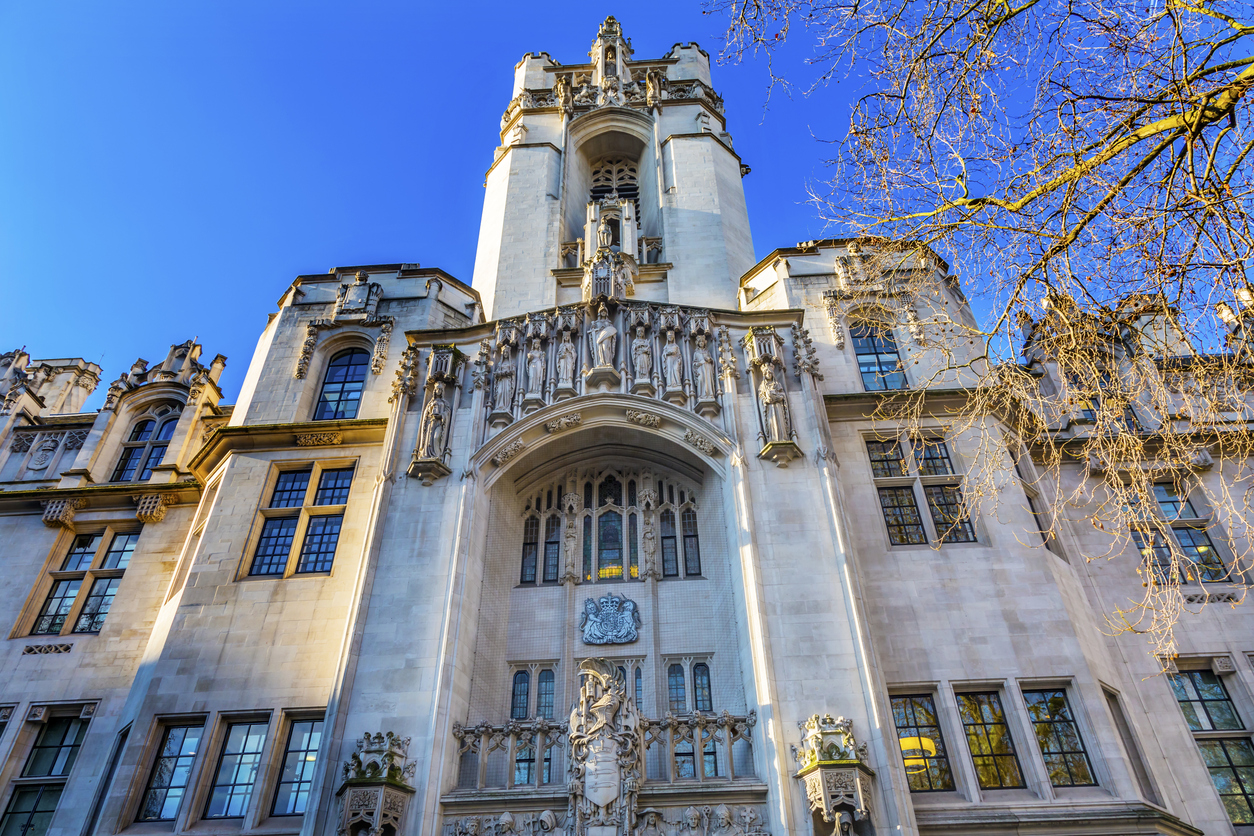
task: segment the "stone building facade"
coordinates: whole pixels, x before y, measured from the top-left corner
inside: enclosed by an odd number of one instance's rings
[[[1128,562],[1085,562],[1109,546],[1094,527],[1068,520],[1044,543],[1026,478],[1031,456],[998,458],[1006,492],[996,516],[966,513],[960,487],[979,445],[943,432],[944,393],[962,379],[936,380],[936,434],[902,439],[869,417],[886,391],[919,385],[944,348],[911,301],[889,293],[892,276],[870,275],[858,240],[813,240],[754,259],[738,157],[703,49],[682,43],[660,58],[637,58],[614,18],[606,19],[584,64],[529,53],[519,63],[487,185],[473,285],[416,264],[359,265],[296,278],[271,315],[234,403],[217,386],[225,361],[190,341],[118,375],[100,411],[80,412],[103,370],[81,359],[33,360],[21,350],[0,356],[0,613],[10,626],[0,684],[0,834],[20,836],[165,833],[330,836],[759,836],[765,834],[1228,834],[1253,821],[1254,630],[1246,607],[1209,606],[1183,620],[1177,674],[1162,676],[1140,637],[1108,634],[1104,615],[1137,590]],[[1212,562],[1226,560],[1225,525],[1179,487],[1221,477],[1200,460],[1161,492],[1192,535],[1206,533]],[[932,304],[971,317],[956,280]],[[899,268],[944,276],[945,262],[925,255]],[[1085,433],[1080,413],[1063,417],[1058,433]],[[1216,575],[1203,595],[1233,597]],[[1067,478],[1101,478],[1077,464]]]

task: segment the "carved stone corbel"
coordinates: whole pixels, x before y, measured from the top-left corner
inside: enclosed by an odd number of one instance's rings
[[[336,794],[339,804],[338,836],[345,836],[356,831],[372,834],[382,833],[384,827],[390,827],[393,833],[401,833],[408,805],[415,791],[411,783],[416,767],[406,756],[410,738],[402,738],[391,732],[372,735],[367,733],[357,743],[357,749],[343,766],[343,781]]]
[[[136,518],[143,523],[159,523],[164,519],[168,506],[174,502],[175,498],[172,494],[164,493],[134,495],[131,499],[137,504]]]
[[[53,528],[64,528],[74,533],[74,518],[75,512],[86,506],[86,499],[82,498],[67,499],[51,500],[43,503],[44,510],[43,521],[46,526]]]
[[[816,714],[798,725],[803,733],[801,751],[793,749],[800,766],[795,776],[803,781],[811,811],[821,815],[824,822],[834,824],[834,836],[851,833],[855,822],[869,820],[872,815],[871,801],[873,792],[872,783],[875,773],[867,764],[868,756],[866,744],[857,742],[852,731],[852,720]]]

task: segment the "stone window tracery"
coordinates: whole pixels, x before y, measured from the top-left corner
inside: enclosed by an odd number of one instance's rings
[[[527,491],[522,523],[520,585],[535,585],[576,579],[592,583],[634,580],[702,577],[696,492],[690,487],[669,477],[657,478],[650,472],[607,467]],[[582,485],[582,503],[574,487]]]
[[[132,427],[111,477],[110,482],[148,481],[154,468],[162,463],[179,420],[179,411],[170,406],[159,406],[150,411]]]

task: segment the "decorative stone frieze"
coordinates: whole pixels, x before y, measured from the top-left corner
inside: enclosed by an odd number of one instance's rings
[[[520,439],[516,439],[502,449],[490,459],[492,464],[499,467],[512,459],[526,448],[526,444]]]
[[[47,644],[27,645],[24,647],[21,655],[34,655],[61,654],[71,652],[73,645],[69,643],[58,643],[54,644]]]
[[[64,445],[66,450],[77,450],[82,448],[83,444],[91,430],[83,429],[81,430],[73,430],[66,433]]]
[[[547,432],[551,434],[568,430],[580,425],[582,421],[582,417],[581,413],[571,413],[549,422],[544,425]]]
[[[16,453],[23,453],[29,451],[34,441],[38,434],[37,432],[27,432],[25,433],[16,433],[14,436],[10,446],[10,451]]]
[[[800,380],[804,374],[809,374],[813,379],[819,381],[823,380],[823,375],[818,371],[819,363],[816,350],[808,330],[795,324],[791,327],[793,342],[794,375]]]
[[[46,526],[54,528],[64,528],[72,532],[74,531],[74,512],[86,506],[86,499],[79,498],[51,500],[43,503],[44,511],[42,520]]]
[[[316,433],[298,434],[295,439],[297,446],[304,447],[329,446],[338,445],[342,443],[342,433],[338,431],[329,431]]]
[[[136,518],[145,523],[159,523],[164,519],[168,506],[175,501],[174,495],[166,493],[153,493],[132,496],[132,500],[137,504]]]
[[[389,403],[394,402],[403,396],[413,397],[417,394],[418,378],[418,365],[420,354],[419,346],[411,345],[406,348],[402,355],[401,361],[396,373],[396,379],[393,383],[391,395],[389,397]]]
[[[396,834],[402,833],[405,814],[411,797],[415,791],[411,783],[417,764],[408,762],[407,753],[410,738],[401,738],[390,731],[373,735],[367,733],[357,743],[357,749],[343,766],[343,781],[336,794],[339,806],[338,836],[347,836],[364,828],[364,833],[376,836],[387,826]]]
[[[1241,595],[1237,593],[1227,592],[1219,593],[1201,593],[1185,594],[1184,599],[1186,603],[1196,605],[1200,604],[1219,603],[1237,604],[1241,602]]]
[[[717,448],[708,439],[689,428],[685,433],[684,440],[703,453],[707,455],[713,455],[717,452]]]
[[[641,618],[636,603],[625,597],[612,594],[608,594],[597,598],[586,598],[580,622],[580,627],[583,643],[593,645],[634,643],[638,638],[638,629],[641,625]]]
[[[873,779],[875,774],[868,764],[867,744],[858,742],[853,735],[851,719],[816,714],[798,725],[802,731],[801,750],[793,750],[800,767],[795,776],[803,781],[811,811],[822,815],[824,822],[836,824],[836,833],[850,833],[853,823],[870,819],[872,815]]]
[[[42,435],[27,465],[29,471],[38,471],[47,468],[51,463],[60,445],[63,434],[57,432],[56,434]]]
[[[659,428],[661,420],[659,416],[653,413],[631,409],[625,411],[626,417],[629,422],[652,428]]]
[[[1234,661],[1232,657],[1227,655],[1218,655],[1211,658],[1211,670],[1216,676],[1227,674],[1235,673],[1236,670]]]

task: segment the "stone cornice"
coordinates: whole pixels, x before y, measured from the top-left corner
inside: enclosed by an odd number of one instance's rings
[[[388,423],[388,418],[270,424],[259,424],[221,427],[216,429],[187,465],[198,479],[204,480],[226,455],[236,450],[260,450],[326,448],[337,446],[382,443]]]
[[[202,485],[199,481],[161,483],[139,482],[114,483],[66,488],[51,488],[27,490],[0,491],[0,513],[26,512],[38,513],[43,505],[60,500],[81,500],[78,510],[85,511],[109,508],[127,508],[133,511],[134,505],[132,498],[137,494],[166,496],[166,505],[198,501]]]

